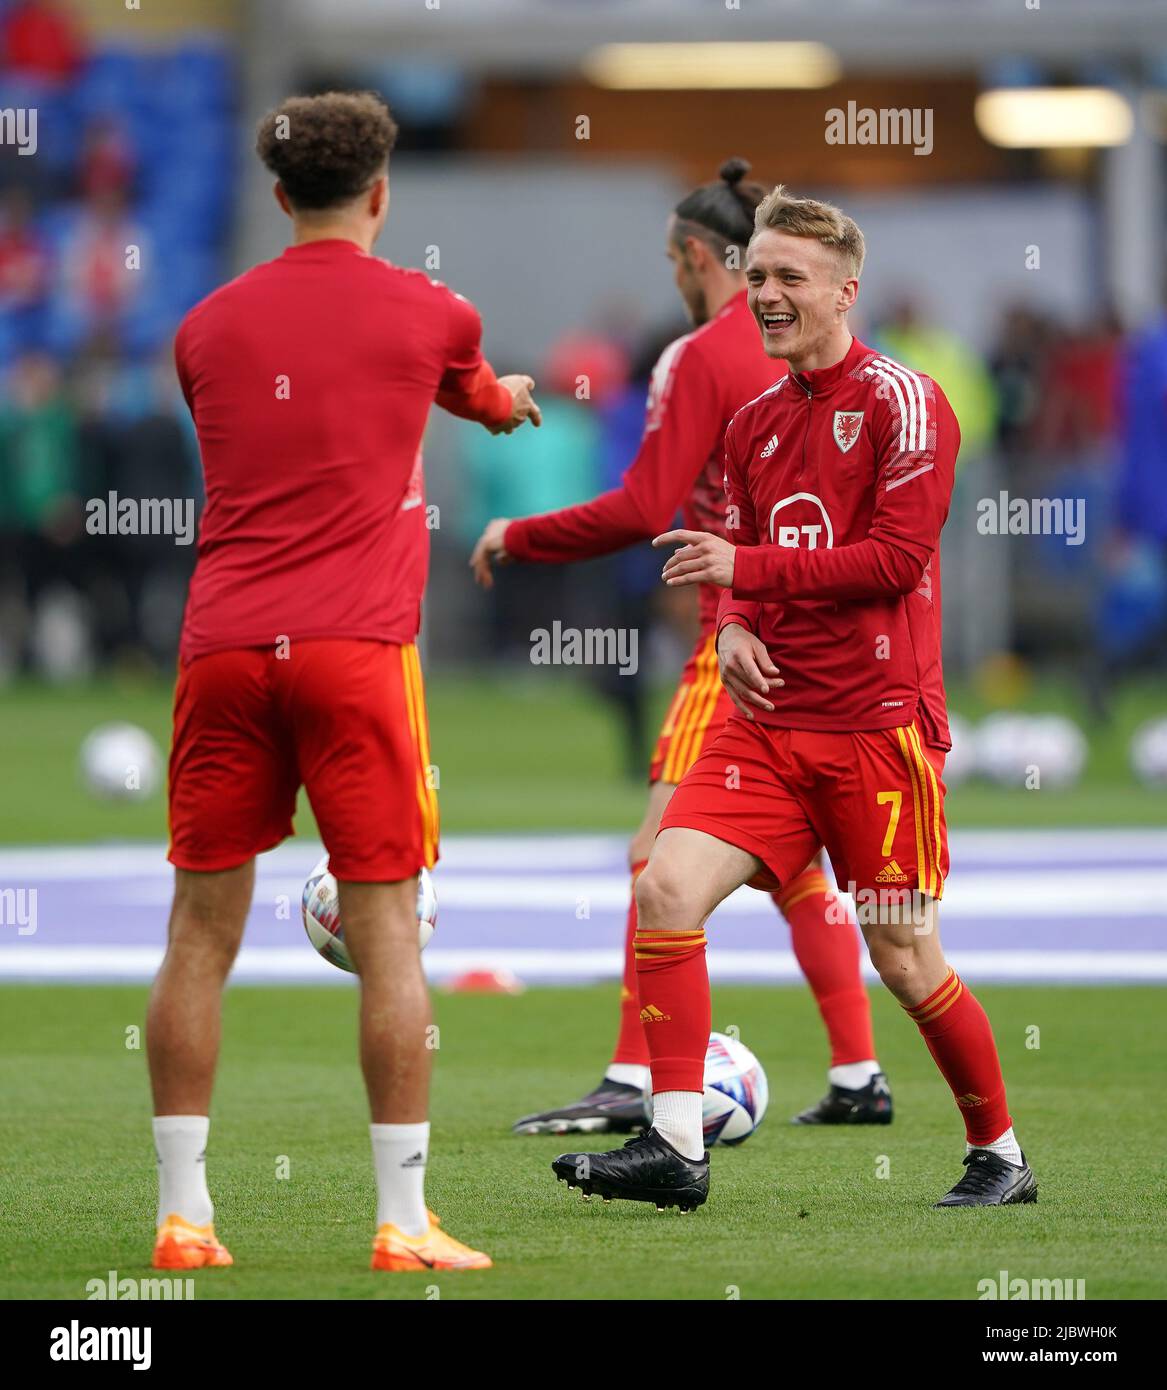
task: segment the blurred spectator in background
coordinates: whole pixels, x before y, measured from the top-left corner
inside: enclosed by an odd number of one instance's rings
[[[124,193],[111,187],[90,197],[65,239],[62,249],[59,294],[53,308],[53,340],[72,351],[97,334],[111,334],[121,343],[127,333],[127,316],[144,290],[148,274],[149,252],[144,231],[131,217]]]
[[[18,346],[39,346],[41,316],[47,299],[50,273],[50,256],[47,244],[34,224],[32,199],[24,189],[12,188],[0,200],[0,361]]]
[[[169,348],[144,361],[125,360],[111,339],[97,337],[79,361],[75,386],[84,474],[95,497],[195,499],[201,504],[201,479],[194,436],[176,386]],[[172,535],[114,535],[91,538],[86,580],[94,611],[94,636],[99,660],[151,664],[161,670],[170,665],[195,552],[194,545],[178,545]]]
[[[1104,708],[1117,677],[1134,668],[1167,669],[1167,315],[1162,314],[1130,343],[1123,359],[1120,392],[1122,427],[1115,500],[1119,531],[1110,550],[1108,580],[1101,596],[1097,638],[1103,669],[1098,698]]]
[[[1162,315],[1132,342],[1126,354],[1125,371],[1122,389],[1124,424],[1118,493],[1119,518],[1127,533],[1148,540],[1161,547],[1167,547],[1167,315]]]
[[[4,510],[3,530],[16,558],[17,583],[25,617],[18,630],[9,632],[6,645],[16,650],[17,665],[32,666],[46,625],[59,625],[63,602],[76,614],[82,593],[83,491],[77,423],[58,364],[48,354],[28,353],[20,358],[9,375],[0,402],[0,475],[4,479],[0,502]]]
[[[497,439],[480,430],[461,430],[462,462],[472,500],[461,517],[465,539],[472,543],[492,518],[525,516],[556,509],[587,499],[598,490],[601,427],[596,408],[620,386],[627,367],[618,351],[604,339],[573,336],[552,347],[543,371],[536,376],[544,422],[540,428]],[[530,660],[532,629],[551,628],[554,621],[580,626],[581,573],[564,566],[522,567],[502,569],[488,597],[493,613],[488,651],[506,660]]]
[[[963,339],[936,324],[926,321],[919,307],[906,295],[893,303],[889,311],[873,325],[872,345],[908,367],[924,373],[941,382],[958,420],[961,436],[961,462],[984,454],[992,440],[996,417],[996,402],[993,381],[983,360]]]
[[[1119,371],[1122,345],[1121,330],[1115,313],[1111,310],[1095,315],[1088,327],[1054,336],[1047,344],[1047,356],[1033,421],[1032,446],[1041,452],[1060,457],[1094,455],[1104,467],[1112,465],[1119,410]]]
[[[1020,303],[1008,307],[1003,315],[995,347],[990,355],[989,370],[994,383],[997,405],[996,440],[999,451],[1006,459],[1030,447],[1033,426],[1039,410],[1047,357],[1050,351],[1053,328],[1046,318]]]
[[[124,200],[131,194],[135,171],[135,159],[131,145],[120,122],[109,115],[94,119],[87,128],[82,145],[79,162],[79,187],[83,198],[92,203],[109,198]]]
[[[638,667],[635,673],[623,675],[613,666],[598,667],[593,674],[600,693],[615,706],[621,722],[624,770],[627,778],[642,782],[651,756],[655,725],[649,728],[648,702],[651,668],[649,648],[659,594],[693,597],[683,590],[662,590],[660,579],[661,559],[646,542],[591,563],[597,578],[599,615],[595,625],[635,631],[638,635]],[[620,487],[625,472],[638,450],[644,430],[646,405],[652,369],[666,346],[689,329],[683,324],[671,327],[667,335],[653,334],[629,367],[621,353],[622,374],[600,397],[598,412],[600,428],[597,485],[599,493]],[[613,329],[625,327],[615,321]]]
[[[84,43],[71,11],[57,0],[16,0],[0,18],[0,65],[22,77],[53,84],[62,83],[78,74],[85,57]]]

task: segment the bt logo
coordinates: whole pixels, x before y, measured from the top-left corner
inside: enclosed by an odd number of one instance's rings
[[[771,542],[784,548],[833,548],[833,529],[825,507],[818,497],[810,493],[800,492],[783,499],[775,504],[770,514],[769,527]],[[781,522],[776,521],[778,514],[786,510],[786,518]]]

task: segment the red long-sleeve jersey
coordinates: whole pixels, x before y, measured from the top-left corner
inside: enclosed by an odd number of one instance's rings
[[[666,531],[680,509],[685,527],[726,535],[722,443],[727,423],[742,404],[774,382],[786,368],[766,356],[743,290],[732,298],[711,320],[668,345],[652,372],[643,438],[635,457],[623,476],[621,486],[585,503],[510,523],[505,534],[505,549],[517,560],[563,563],[606,554]],[[719,593],[716,587],[701,585],[700,614],[703,632],[711,632],[715,626]]]
[[[758,722],[789,728],[858,731],[918,723],[928,743],[950,747],[941,661],[940,531],[947,517],[960,436],[955,415],[938,384],[855,341],[839,364],[786,377],[736,413],[724,438],[729,535],[736,545],[733,588],[722,592],[717,627],[736,620],[751,628],[765,643],[786,684],[770,689],[774,712],[757,711]]]
[[[347,638],[409,643],[417,635],[429,557],[421,441],[432,402],[492,425],[509,418],[513,399],[482,357],[480,317],[471,303],[419,272],[393,266],[343,239],[298,244],[222,287],[189,312],[178,331],[174,350],[178,375],[198,433],[207,496],[179,650],[185,660],[227,648],[274,645],[278,639]]]

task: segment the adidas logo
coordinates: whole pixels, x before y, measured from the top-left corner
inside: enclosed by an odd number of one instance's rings
[[[957,1098],[958,1105],[968,1108],[972,1108],[980,1105],[984,1103],[984,1098],[970,1092]]]
[[[876,883],[904,883],[908,882],[908,876],[901,868],[896,860],[892,859],[876,874],[875,879]]]
[[[773,435],[761,451],[759,457],[761,459],[765,459],[769,457],[776,451],[779,442],[777,435]]]
[[[641,1010],[640,1016],[640,1020],[645,1023],[664,1021],[669,1021],[672,1016],[665,1014],[653,1005],[650,1004]]]
[[[400,1168],[425,1167],[426,1161],[423,1151],[418,1151],[400,1163]]]

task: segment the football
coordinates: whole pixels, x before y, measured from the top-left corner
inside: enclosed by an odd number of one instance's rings
[[[302,917],[306,933],[312,945],[325,960],[342,970],[355,974],[355,968],[344,941],[339,905],[337,881],[328,869],[329,859],[326,853],[308,876],[302,895]],[[437,902],[431,875],[423,866],[418,875],[417,911],[419,950],[424,950],[435,930],[437,918]]]
[[[734,1037],[714,1031],[709,1036],[705,1060],[702,1120],[706,1149],[719,1145],[733,1146],[741,1143],[755,1131],[763,1120],[768,1104],[768,1081],[763,1068],[753,1052]],[[652,1112],[652,1088],[650,1079],[645,1088],[646,1113],[651,1121]]]
[[[1141,782],[1151,786],[1167,786],[1167,717],[1147,721],[1136,730],[1131,740],[1130,753],[1132,767]]]
[[[153,796],[161,786],[163,761],[158,745],[148,732],[131,723],[115,722],[102,725],[92,730],[83,742],[80,751],[80,768],[82,780],[91,794],[105,800],[140,801]]]

